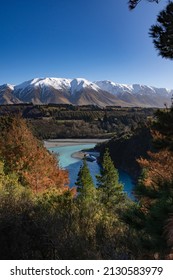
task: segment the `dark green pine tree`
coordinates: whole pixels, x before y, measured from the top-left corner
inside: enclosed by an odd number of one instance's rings
[[[105,204],[106,205],[110,205],[119,202],[123,196],[123,186],[120,182],[119,184],[119,176],[118,171],[114,166],[113,162],[110,156],[109,151],[107,148],[104,154],[101,172],[100,171],[101,175],[97,175],[98,185],[98,189],[100,192],[101,202]]]
[[[158,14],[157,19],[157,24],[151,26],[149,33],[150,37],[154,38],[153,39],[153,42],[156,49],[163,58],[171,59],[172,61],[173,57],[173,1],[165,1],[168,2],[167,7]],[[128,1],[129,9],[131,10],[135,8],[141,0],[130,0]],[[153,2],[158,3],[162,0],[146,0],[149,2]]]
[[[140,159],[138,161],[143,171],[134,190],[135,195],[138,201],[124,213],[124,221],[129,224],[132,234],[130,245],[137,248],[136,253],[142,254],[135,257],[139,259],[148,258],[155,258],[155,254],[160,259],[164,259],[166,255],[170,253],[172,249],[169,242],[172,228],[170,228],[170,218],[173,212],[173,160],[173,107],[169,110],[158,110],[155,115],[157,118],[153,124],[152,129],[153,141],[154,147],[157,152],[149,154],[151,158],[147,159]]]
[[[173,104],[170,110],[169,110],[163,111],[165,110],[157,110],[155,114],[157,120],[158,121],[154,122],[152,129],[157,130],[163,137],[155,137],[153,140],[155,147],[160,150],[165,148],[170,150],[173,151]]]
[[[173,2],[170,2],[164,10],[160,12],[157,18],[157,24],[152,26],[150,29],[150,35],[153,39],[153,41],[155,48],[159,51],[159,55],[160,55],[165,58],[173,59]]]
[[[79,194],[79,199],[88,202],[92,201],[95,197],[96,193],[96,190],[91,176],[90,173],[87,163],[85,158],[84,157],[83,164],[79,171],[77,180],[76,184],[77,186],[77,190]]]

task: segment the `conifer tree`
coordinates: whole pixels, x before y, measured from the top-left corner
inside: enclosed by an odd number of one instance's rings
[[[158,110],[155,114],[156,117],[158,121],[155,121],[152,133],[153,131],[153,138],[155,147],[159,150],[165,148],[171,150],[169,151],[173,151],[173,105],[168,111]]]
[[[173,7],[173,2],[171,1],[165,1],[168,2],[168,3],[165,9],[160,12],[157,17],[157,24],[151,26],[150,31],[149,29],[149,34],[153,39],[153,43],[156,49],[163,58],[171,59],[172,61],[173,57]],[[138,4],[142,0],[130,0],[128,1],[129,9],[133,10]],[[158,3],[162,0],[146,0],[149,2],[153,2]]]
[[[83,164],[79,171],[77,180],[76,184],[78,187],[77,186],[78,195],[76,201],[76,205],[79,210],[79,220],[78,224],[79,236],[83,236],[80,246],[81,246],[81,250],[80,254],[83,254],[83,249],[84,251],[87,245],[88,249],[89,252],[91,246],[93,246],[94,237],[96,233],[96,226],[98,222],[99,212],[99,205],[97,204],[96,193],[96,189],[93,182],[87,163],[85,158],[84,157]]]
[[[90,201],[95,197],[96,192],[94,184],[88,167],[87,164],[86,160],[84,157],[83,164],[79,171],[77,180],[76,185],[78,186],[77,189],[78,193],[79,191],[79,196],[81,200]]]
[[[138,200],[138,206],[129,211],[127,221],[129,220],[130,227],[136,229],[137,235],[136,235],[140,242],[142,254],[152,258],[157,252],[158,258],[166,258],[166,256],[169,252],[169,248],[166,243],[168,237],[168,246],[170,241],[171,224],[169,218],[173,211],[173,171],[172,130],[172,107],[171,110],[162,111],[158,111],[156,115],[158,120],[154,122],[152,134],[156,152],[148,152],[149,158],[145,159],[142,158],[137,160],[144,172],[135,189],[135,194]],[[165,226],[167,232],[165,233]]]
[[[122,184],[119,183],[119,175],[117,170],[114,166],[113,162],[110,156],[108,149],[107,148],[104,154],[101,172],[99,172],[102,174],[97,176],[98,184],[98,188],[100,191],[101,195],[101,199],[104,204],[107,204],[114,203],[118,202],[120,198],[122,198],[123,187]]]
[[[173,4],[171,1],[164,10],[160,12],[157,18],[157,24],[152,26],[150,29],[150,35],[153,39],[153,41],[155,48],[159,51],[159,55],[160,55],[165,58],[173,59]]]

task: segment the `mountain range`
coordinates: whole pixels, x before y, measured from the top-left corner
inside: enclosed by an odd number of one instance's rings
[[[115,83],[111,81],[99,81],[91,82],[83,78],[68,79],[62,78],[36,78],[14,86],[15,85],[5,84],[0,86],[0,104],[16,104],[23,103],[44,104],[55,103],[79,105],[84,105],[93,104],[101,107],[108,106],[115,106],[132,107],[136,106],[145,107],[164,107],[164,105],[171,106],[171,98],[173,94],[173,90],[169,90],[165,88],[158,88],[151,86],[137,84],[129,85]]]

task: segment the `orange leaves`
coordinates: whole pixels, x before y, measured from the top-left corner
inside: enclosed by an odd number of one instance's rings
[[[169,134],[169,129],[171,132],[171,128],[172,122],[170,117],[172,116],[172,110],[168,113],[158,112],[158,120],[157,124],[160,128],[159,130],[153,129],[151,132],[155,146],[158,150],[159,151],[155,153],[151,152],[148,152],[149,158],[150,159],[139,159],[138,162],[142,168],[146,170],[146,175],[144,180],[144,184],[147,188],[148,187],[152,186],[153,188],[157,189],[159,185],[164,186],[169,184],[173,182],[173,152],[170,148],[170,144],[172,140],[172,136],[169,140],[165,137]],[[162,131],[165,126],[167,128],[164,132]],[[166,130],[166,135],[165,133]]]
[[[159,131],[155,130],[151,130],[151,134],[153,138],[154,142],[161,142],[165,141],[166,137],[166,136],[160,133]]]
[[[163,150],[162,150],[157,153],[148,152],[150,158],[149,160],[143,159],[139,159],[138,161],[142,168],[145,168],[147,171],[147,175],[144,181],[146,187],[149,186],[153,185],[157,186],[160,182],[169,183],[173,182],[173,152],[166,149],[165,149]]]
[[[12,172],[16,172],[21,180],[23,182],[33,189],[33,191],[37,192],[46,190],[51,187],[54,188],[60,188],[64,189],[68,183],[68,175],[66,171],[59,169],[57,161],[55,157],[46,150],[42,144],[36,139],[28,128],[24,120],[18,117],[13,118],[8,126],[4,127],[0,136],[0,154],[3,159],[5,163],[6,170]]]

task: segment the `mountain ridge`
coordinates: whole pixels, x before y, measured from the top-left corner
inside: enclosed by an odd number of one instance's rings
[[[46,104],[53,103],[58,104],[58,103],[78,105],[96,105],[101,107],[110,106],[135,107],[133,106],[142,107],[164,107],[164,104],[171,105],[171,97],[173,93],[173,90],[169,90],[165,88],[159,88],[151,86],[136,84],[131,85],[115,83],[107,80],[103,81],[98,81],[92,82],[83,78],[65,79],[67,78],[51,78],[47,77],[45,78],[35,78],[17,85],[4,84],[0,86],[0,104],[12,104],[30,102],[34,104]]]

